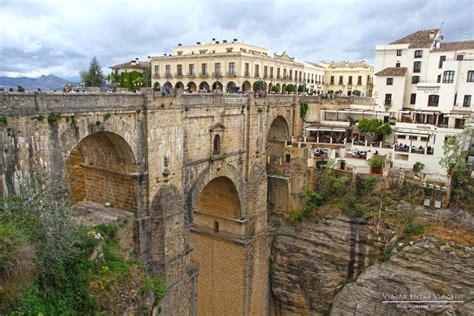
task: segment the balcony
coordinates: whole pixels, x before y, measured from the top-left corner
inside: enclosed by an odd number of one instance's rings
[[[228,77],[236,77],[237,76],[235,70],[230,70],[232,71],[228,71],[227,74]]]
[[[254,78],[260,78],[260,76],[258,72],[256,74],[255,72]]]
[[[188,72],[187,77],[192,78],[194,78],[196,76],[195,73],[196,72]]]
[[[155,73],[153,76],[155,79],[159,79],[160,78],[160,74]]]
[[[182,72],[178,72],[176,75],[176,78],[183,78],[183,73]]]
[[[273,74],[270,74],[269,79],[273,79],[274,78]]]
[[[166,73],[165,76],[167,79],[173,78],[173,75],[170,73]]]
[[[212,76],[216,78],[221,78],[222,76],[222,75],[221,71],[217,71],[213,72]]]
[[[267,79],[268,78],[267,74],[264,74],[263,77],[263,79]]]
[[[250,75],[248,71],[247,71],[244,73],[244,77],[250,77]]]
[[[200,77],[208,77],[209,75],[207,71],[202,72],[200,73]]]

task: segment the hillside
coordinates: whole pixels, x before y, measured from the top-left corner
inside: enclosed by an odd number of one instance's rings
[[[25,90],[36,90],[39,88],[42,90],[59,90],[63,88],[65,84],[71,84],[71,82],[56,76],[49,74],[51,75],[43,75],[37,78],[21,77],[15,77],[17,78],[1,76],[0,79],[0,87],[9,88],[11,87],[16,89],[18,85],[19,85],[25,88]]]

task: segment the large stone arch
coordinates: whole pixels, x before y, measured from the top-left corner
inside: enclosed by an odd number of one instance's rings
[[[189,92],[196,92],[197,90],[196,84],[192,81],[191,81],[187,84],[187,88]]]
[[[283,159],[285,147],[285,143],[290,137],[290,127],[285,117],[278,115],[272,120],[267,133],[266,141],[266,145],[265,149],[268,157],[270,157],[270,162],[276,162],[276,160]]]
[[[87,136],[80,141],[75,148],[71,150],[66,161],[66,172],[70,185],[70,196],[73,203],[94,203],[98,205],[110,204],[112,207],[129,211],[137,212],[137,168],[136,159],[130,146],[122,137],[114,133],[106,131],[98,131]]]
[[[242,92],[250,92],[252,87],[251,83],[248,81],[244,81],[242,85]]]

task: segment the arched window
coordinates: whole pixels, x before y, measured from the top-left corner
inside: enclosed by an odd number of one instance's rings
[[[213,155],[220,155],[220,135],[215,135],[213,141]]]

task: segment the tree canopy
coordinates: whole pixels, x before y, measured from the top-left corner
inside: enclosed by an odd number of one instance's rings
[[[367,134],[375,141],[380,140],[384,137],[383,136],[389,135],[393,132],[389,124],[377,119],[363,119],[358,122],[358,123],[357,127],[360,133]]]
[[[81,71],[80,74],[81,78],[84,83],[86,87],[98,87],[102,86],[105,82],[105,78],[102,71],[101,67],[96,57],[94,56],[91,61],[89,66],[89,70],[87,71]]]

